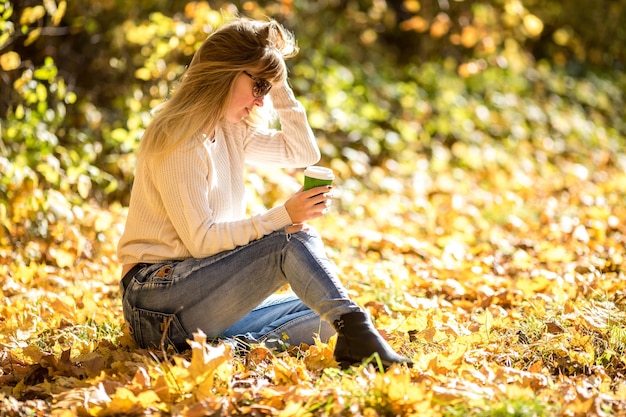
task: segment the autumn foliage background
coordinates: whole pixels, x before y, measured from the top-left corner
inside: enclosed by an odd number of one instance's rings
[[[439,1],[429,0],[284,0],[275,2],[62,0],[0,1],[0,284],[4,301],[0,306],[0,415],[106,415],[447,416],[626,416],[626,234],[625,1],[617,0],[569,2],[528,0]],[[256,345],[248,355],[235,355],[227,345],[209,343],[198,333],[185,353],[137,350],[123,328],[115,247],[123,227],[135,163],[134,154],[153,107],[165,99],[197,47],[216,26],[236,13],[277,20],[296,33],[302,52],[288,63],[294,90],[304,104],[323,153],[323,162],[337,173],[333,210],[316,223],[351,295],[370,312],[378,328],[396,349],[414,359],[415,367],[377,370],[376,360],[341,372],[332,361],[332,343],[294,347],[278,353]],[[272,206],[299,188],[302,171],[249,170],[250,212]]]

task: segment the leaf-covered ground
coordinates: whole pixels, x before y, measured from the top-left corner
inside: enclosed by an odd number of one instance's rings
[[[246,356],[237,356],[225,344],[211,345],[198,333],[187,353],[137,350],[124,331],[118,285],[119,269],[114,252],[126,213],[122,207],[70,207],[54,192],[41,190],[35,183],[14,198],[8,212],[1,213],[0,280],[4,302],[0,307],[0,415],[131,415],[374,416],[626,415],[626,249],[626,156],[601,143],[596,148],[580,145],[563,149],[548,141],[540,144],[521,142],[509,148],[502,144],[435,147],[431,157],[419,156],[374,168],[336,159],[328,163],[337,171],[336,203],[330,213],[312,224],[322,233],[351,295],[369,310],[379,329],[396,349],[413,358],[415,367],[376,372],[376,361],[341,372],[332,361],[332,345],[294,346],[284,352],[272,352],[259,345]],[[301,172],[271,173],[253,171],[250,192],[270,194],[266,199],[252,199],[252,208],[296,190]]]

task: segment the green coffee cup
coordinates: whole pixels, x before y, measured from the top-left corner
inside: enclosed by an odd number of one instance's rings
[[[315,187],[331,185],[334,179],[334,174],[332,170],[328,168],[316,166],[311,166],[306,168],[304,172],[304,190],[308,190]]]

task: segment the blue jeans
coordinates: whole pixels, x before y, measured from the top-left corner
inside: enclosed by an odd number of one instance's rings
[[[344,314],[361,310],[348,296],[335,271],[335,267],[326,255],[322,240],[314,230],[310,229],[291,234],[279,231],[243,246],[205,258],[167,261],[155,264],[146,264],[134,274],[123,291],[123,312],[130,332],[140,347],[159,347],[162,341],[180,350],[188,348],[186,340],[191,339],[194,332],[201,330],[210,338],[237,338],[245,341],[270,343],[280,340],[292,345],[312,343],[315,333],[324,341],[335,332],[329,324]],[[295,295],[275,294],[288,283]]]

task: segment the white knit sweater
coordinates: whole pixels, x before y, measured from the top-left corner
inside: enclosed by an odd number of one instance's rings
[[[118,246],[118,259],[123,264],[142,262],[152,263],[171,259],[202,258],[246,244],[292,223],[284,205],[279,205],[263,213],[245,218],[244,183],[244,163],[285,167],[303,167],[314,164],[320,159],[320,153],[313,134],[308,124],[303,106],[297,100],[286,83],[271,90],[272,102],[281,122],[281,130],[253,129],[242,122],[235,124],[224,122],[217,128],[214,143],[207,139],[201,145],[184,145],[157,161],[140,154],[138,160],[125,229]]]

